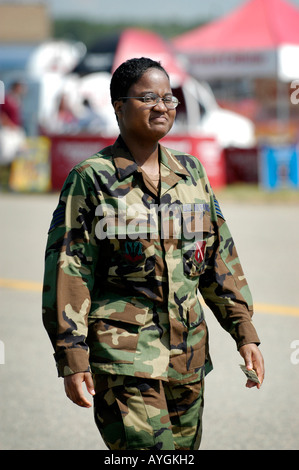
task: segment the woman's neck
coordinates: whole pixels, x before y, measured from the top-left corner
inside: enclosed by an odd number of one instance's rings
[[[143,170],[149,174],[154,174],[154,175],[159,173],[159,150],[158,143],[150,144],[148,145],[144,144],[140,145],[134,141],[135,142],[127,142],[126,140],[126,144],[130,151],[136,162]]]

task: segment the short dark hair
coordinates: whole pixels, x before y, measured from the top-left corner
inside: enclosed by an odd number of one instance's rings
[[[156,68],[164,72],[169,80],[169,75],[162,66],[161,63],[148,58],[140,57],[142,58],[136,58],[130,59],[121,64],[115,71],[112,76],[110,84],[110,90],[111,100],[112,104],[120,98],[126,96],[130,87],[139,80],[146,71],[151,68]]]

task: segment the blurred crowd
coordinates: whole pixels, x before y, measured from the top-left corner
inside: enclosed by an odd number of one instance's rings
[[[7,186],[11,166],[19,152],[25,148],[26,144],[26,135],[23,122],[21,105],[22,98],[26,92],[26,86],[20,81],[14,81],[11,85],[7,93],[6,92],[4,103],[0,105],[0,159],[1,169],[0,176],[1,178],[0,185]]]

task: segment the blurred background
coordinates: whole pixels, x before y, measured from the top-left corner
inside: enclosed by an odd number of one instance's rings
[[[241,382],[230,339],[220,333],[210,317],[211,345],[216,366],[208,385],[207,429],[203,449],[298,449],[298,415],[299,329],[298,269],[299,193],[299,0],[212,0],[208,2],[171,0],[144,2],[133,0],[84,0],[12,1],[0,1],[0,208],[1,212],[0,255],[0,406],[1,416],[0,447],[5,449],[98,448],[98,437],[88,418],[66,401],[61,384],[56,378],[50,345],[41,325],[40,299],[43,270],[43,256],[49,222],[63,183],[72,166],[113,142],[119,133],[110,100],[109,87],[111,75],[117,66],[128,58],[146,56],[159,60],[169,73],[174,95],[179,98],[176,122],[170,134],[162,140],[165,145],[194,155],[202,161],[231,228],[255,299],[256,320],[267,360],[269,378],[258,395],[237,390],[233,384]],[[91,426],[92,440],[86,438],[82,428]],[[68,425],[78,421],[78,428]],[[226,423],[233,423],[228,433]]]
[[[299,0],[231,0],[224,3],[214,0],[205,5],[189,0],[183,9],[179,1],[166,2],[161,5],[154,0],[149,7],[142,7],[133,0],[126,5],[114,0],[107,5],[98,0],[64,2],[52,1],[0,1],[0,97],[1,109],[0,156],[2,189],[37,191],[59,190],[66,175],[73,164],[98,150],[102,146],[110,143],[119,133],[109,97],[109,85],[111,74],[120,63],[128,58],[146,55],[159,60],[170,73],[173,90],[181,103],[177,111],[176,124],[164,143],[178,146],[202,160],[215,188],[237,183],[260,184],[267,189],[298,188],[298,162],[297,153],[299,110]]]

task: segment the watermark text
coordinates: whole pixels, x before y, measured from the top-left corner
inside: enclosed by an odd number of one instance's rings
[[[299,79],[296,79],[292,81],[290,86],[292,90],[293,89],[295,90],[291,93],[290,98],[291,102],[293,105],[297,105],[299,102]]]
[[[193,240],[201,236],[203,232],[203,215],[205,211],[209,210],[208,205],[199,203],[181,204],[151,204],[147,206],[139,203],[129,203],[125,197],[114,200],[113,204],[103,203],[96,208],[95,215],[100,218],[96,225],[95,230],[96,237],[101,240],[108,238],[113,238],[124,239],[129,238],[133,240],[150,236],[151,239],[167,239],[172,238],[176,239]]]
[[[5,87],[4,83],[0,80],[0,104],[4,104],[5,100]]]
[[[295,350],[291,353],[290,359],[292,364],[295,365],[299,364],[299,340],[293,340],[290,346],[290,347]]]

